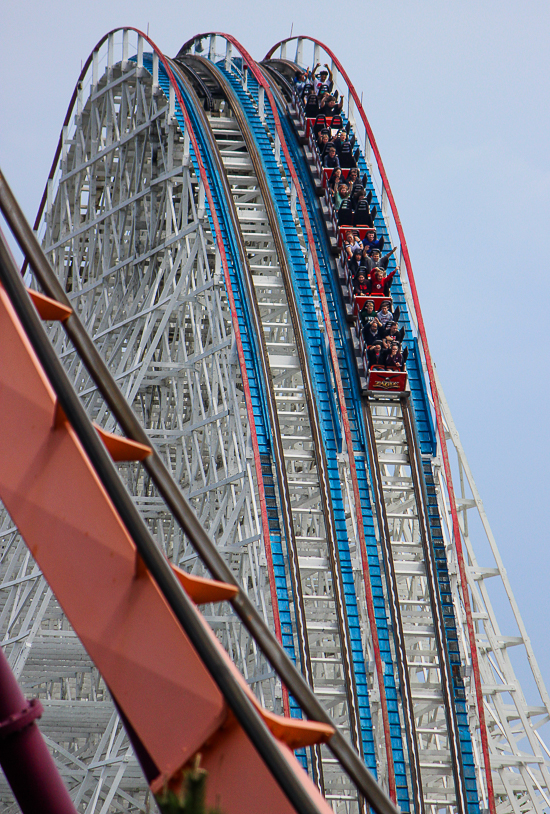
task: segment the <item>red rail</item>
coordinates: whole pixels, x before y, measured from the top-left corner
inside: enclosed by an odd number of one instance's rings
[[[280,46],[292,40],[309,40],[324,49],[331,59],[346,83],[349,93],[353,99],[365,127],[368,139],[373,151],[384,188],[386,192],[399,238],[417,319],[418,331],[424,353],[433,401],[445,473],[451,512],[453,532],[459,569],[462,595],[466,617],[480,726],[480,731],[490,814],[496,814],[496,809],[490,765],[488,740],[483,702],[483,697],[476,640],[466,573],[465,562],[451,471],[437,386],[422,313],[407,245],[399,215],[374,135],[357,93],[347,73],[333,52],[319,40],[309,37],[293,37],[280,41],[269,50],[264,59],[269,59]]]

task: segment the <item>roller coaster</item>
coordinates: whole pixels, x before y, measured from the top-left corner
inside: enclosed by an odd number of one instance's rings
[[[371,127],[347,72],[329,48],[308,36],[283,40],[257,63],[234,37],[217,32],[196,35],[170,59],[142,31],[123,29],[107,33],[88,57],[71,98],[34,229],[27,224],[4,178],[0,175],[0,208],[26,259],[18,270],[3,237],[0,243],[0,411],[5,429],[0,438],[0,625],[6,665],[0,664],[0,683],[14,675],[31,704],[15,691],[0,704],[0,759],[9,782],[0,784],[1,809],[49,812],[151,812],[156,794],[182,783],[182,771],[199,757],[208,774],[207,800],[225,814],[262,812],[417,814],[543,814],[550,805],[550,755],[542,727],[550,720],[550,700],[432,360],[402,225]],[[343,101],[342,124],[351,138],[378,235],[397,250],[388,262],[409,358],[398,389],[372,384],[336,215],[308,120],[293,80],[298,70],[326,61]],[[23,741],[41,729],[52,766],[40,775]],[[508,600],[514,629],[503,633],[491,603],[492,583]],[[533,680],[527,699],[514,668],[520,661]],[[479,550],[492,552],[490,565],[478,563]]]

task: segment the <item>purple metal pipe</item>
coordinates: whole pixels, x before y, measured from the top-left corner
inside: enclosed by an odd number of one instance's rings
[[[76,814],[74,806],[39,730],[36,720],[43,712],[42,706],[36,698],[29,702],[25,698],[10,668],[2,649],[0,647],[0,763],[23,814]]]

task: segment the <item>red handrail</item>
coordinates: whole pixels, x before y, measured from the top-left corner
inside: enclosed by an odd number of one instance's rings
[[[467,580],[465,562],[451,471],[439,398],[431,356],[408,249],[399,215],[374,135],[357,93],[347,73],[333,52],[319,40],[309,37],[292,37],[280,41],[269,50],[264,59],[269,59],[277,48],[284,43],[297,39],[308,40],[320,46],[329,56],[343,78],[354,101],[365,127],[368,139],[372,148],[383,185],[386,192],[400,241],[402,255],[404,260],[416,315],[419,335],[424,353],[436,417],[451,512],[453,531],[469,640],[480,727],[480,731],[490,814],[496,814],[496,809],[490,764],[488,739],[483,702],[483,697],[476,640]]]

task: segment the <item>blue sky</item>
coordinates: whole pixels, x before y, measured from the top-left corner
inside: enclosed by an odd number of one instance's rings
[[[527,0],[520,6],[510,0],[450,3],[432,0],[298,4],[289,1],[200,4],[111,0],[95,0],[87,4],[56,0],[46,4],[26,0],[3,6],[0,58],[0,164],[30,220],[34,221],[65,113],[82,62],[105,32],[125,24],[147,30],[163,52],[174,57],[182,43],[196,33],[215,29],[234,34],[257,60],[291,30],[319,38],[336,52],[361,95],[383,158],[405,230],[434,359],[547,684],[550,680],[550,650],[547,646],[550,612],[548,510],[550,440],[547,417],[550,386],[547,345],[549,284],[547,232],[550,218],[549,87],[549,5]]]

